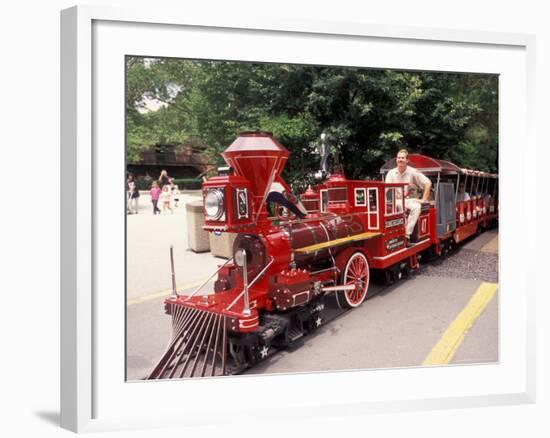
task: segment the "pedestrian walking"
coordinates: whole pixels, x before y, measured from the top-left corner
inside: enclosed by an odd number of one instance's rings
[[[169,185],[165,185],[162,189],[161,193],[160,194],[160,200],[162,204],[162,210],[163,212],[167,210],[168,209],[173,215],[173,210],[171,206],[172,196],[172,194]]]
[[[128,176],[127,186],[128,208],[128,214],[137,214],[138,212],[139,197],[140,195],[137,183],[132,175]]]
[[[169,185],[170,183],[170,178],[166,170],[162,170],[159,177],[158,182],[161,189],[162,190],[165,185]]]
[[[180,192],[178,186],[179,185],[174,185],[174,188],[172,192],[173,193],[174,205],[176,207],[178,207],[178,204],[180,196]]]
[[[151,197],[151,201],[153,205],[153,213],[154,215],[159,214],[162,212],[161,211],[158,207],[158,202],[160,197],[161,191],[157,182],[153,180],[152,186],[150,192]]]

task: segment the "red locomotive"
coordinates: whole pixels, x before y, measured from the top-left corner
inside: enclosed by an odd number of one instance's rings
[[[151,373],[149,379],[221,375],[238,373],[267,357],[272,351],[289,346],[321,325],[326,297],[333,293],[340,308],[358,307],[367,297],[371,276],[380,272],[391,282],[409,271],[418,268],[420,258],[428,253],[439,256],[468,237],[498,221],[498,180],[496,175],[462,169],[449,162],[414,154],[409,154],[409,162],[433,181],[433,199],[424,205],[409,244],[405,236],[406,212],[404,202],[404,184],[392,184],[371,180],[347,180],[342,173],[333,174],[321,184],[306,191],[299,199],[295,198],[280,175],[289,156],[289,151],[266,132],[247,132],[241,134],[222,154],[228,166],[203,184],[205,228],[213,233],[238,232],[233,249],[233,256],[218,269],[213,294],[173,295],[165,300],[165,310],[173,318],[173,334],[167,350]],[[394,166],[395,160],[391,160],[381,168],[382,175]],[[270,217],[268,205],[276,211]]]

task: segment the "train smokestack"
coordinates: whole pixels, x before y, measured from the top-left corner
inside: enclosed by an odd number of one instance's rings
[[[265,201],[271,186],[276,177],[280,174],[284,167],[289,156],[289,152],[286,148],[273,138],[272,133],[260,131],[241,132],[236,140],[221,154],[228,165],[234,168],[237,175],[247,178],[252,184],[251,190],[253,194],[255,206],[260,207]]]

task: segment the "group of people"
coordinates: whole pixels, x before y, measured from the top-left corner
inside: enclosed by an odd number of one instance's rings
[[[180,192],[178,186],[174,184],[173,179],[168,177],[166,170],[163,170],[160,175],[158,181],[153,181],[150,192],[152,205],[153,205],[153,214],[158,214],[169,211],[172,213],[174,212],[173,208],[178,207]],[[159,206],[159,202],[162,207],[162,212]]]
[[[174,213],[174,208],[178,206],[180,195],[179,187],[175,184],[173,179],[169,177],[166,170],[162,170],[158,180],[153,180],[150,189],[150,193],[153,210],[154,215],[166,212]],[[127,181],[127,214],[138,214],[138,202],[140,195],[137,183],[132,175],[129,175]]]

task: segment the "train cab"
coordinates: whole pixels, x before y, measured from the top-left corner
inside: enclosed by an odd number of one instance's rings
[[[429,237],[433,241],[441,241],[449,238],[456,229],[455,196],[453,180],[455,180],[460,171],[459,167],[450,162],[436,159],[420,154],[408,154],[409,165],[414,168],[430,179],[432,183],[432,191],[429,204],[422,207],[421,213],[411,239],[413,241],[420,241]],[[383,179],[391,169],[397,166],[394,158],[384,164],[380,170]]]

